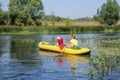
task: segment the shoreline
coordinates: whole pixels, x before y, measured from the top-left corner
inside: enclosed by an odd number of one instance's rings
[[[8,25],[10,26],[2,25],[4,26],[0,26],[0,34],[66,34],[77,33],[75,34],[82,33],[119,33],[120,31],[120,25],[112,26],[85,26],[87,27],[81,26],[22,26],[24,27],[20,26],[12,26]]]

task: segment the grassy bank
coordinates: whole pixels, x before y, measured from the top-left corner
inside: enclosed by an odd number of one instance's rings
[[[36,26],[32,27],[33,26],[25,27],[11,26],[0,26],[0,34],[59,34],[74,33],[103,33],[116,32],[120,32],[120,26],[119,25],[117,26],[48,26],[34,27]]]

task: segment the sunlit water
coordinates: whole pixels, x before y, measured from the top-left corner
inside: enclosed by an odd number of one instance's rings
[[[119,33],[115,33],[113,34],[78,34],[76,35],[78,39],[80,48],[81,47],[86,47],[91,49],[91,51],[90,55],[69,55],[47,51],[43,51],[39,50],[38,45],[39,41],[46,41],[52,43],[50,44],[55,44],[55,40],[57,36],[60,36],[64,38],[64,42],[65,44],[69,43],[70,35],[71,34],[53,35],[0,35],[0,80],[120,80],[120,35]]]

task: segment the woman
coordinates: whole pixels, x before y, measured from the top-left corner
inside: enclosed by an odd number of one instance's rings
[[[76,49],[78,45],[78,41],[75,36],[75,34],[71,34],[71,37],[70,44],[69,44],[65,47],[72,48]]]

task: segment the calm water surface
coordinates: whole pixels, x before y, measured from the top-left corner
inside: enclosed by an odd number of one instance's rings
[[[64,42],[65,44],[69,43],[70,35],[71,34],[53,35],[0,35],[0,80],[120,80],[120,33],[111,33],[109,34],[78,34],[76,35],[78,39],[80,48],[81,47],[86,47],[91,49],[91,51],[90,55],[69,55],[47,51],[43,51],[39,50],[38,45],[39,41],[46,41],[52,43],[50,44],[54,44],[55,40],[57,36],[60,36],[64,38]]]

